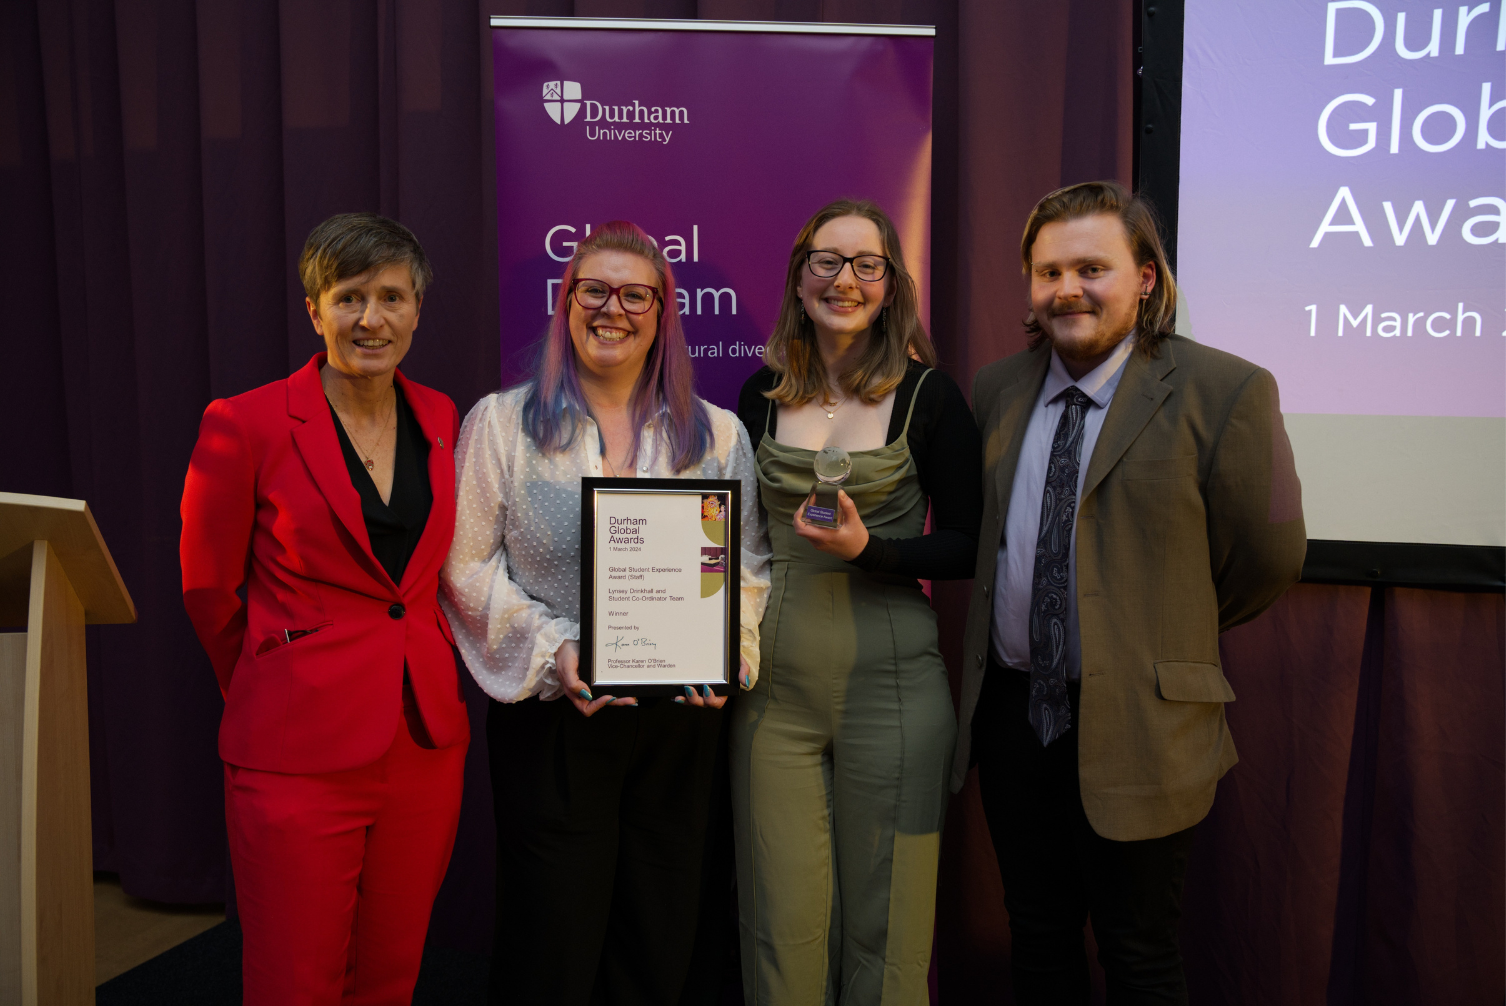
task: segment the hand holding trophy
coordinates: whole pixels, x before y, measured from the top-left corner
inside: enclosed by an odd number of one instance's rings
[[[839,486],[850,476],[852,465],[850,454],[841,447],[829,446],[816,453],[813,464],[817,480],[807,501],[803,518],[806,523],[834,529],[842,526],[842,514],[838,499]]]

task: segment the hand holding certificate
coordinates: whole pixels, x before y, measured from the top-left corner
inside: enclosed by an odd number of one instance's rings
[[[687,690],[725,696],[734,678],[738,662],[740,538],[740,484],[736,480],[583,478],[582,483],[582,579],[580,677],[595,692],[603,688],[615,695],[678,694]]]

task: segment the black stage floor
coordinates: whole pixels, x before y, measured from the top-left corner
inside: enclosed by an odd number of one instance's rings
[[[224,922],[97,987],[96,1006],[238,1006],[241,1002],[241,934],[236,922]],[[486,986],[488,957],[456,950],[426,948],[413,1002],[414,1006],[464,1006],[483,1003]]]
[[[97,987],[96,1006],[241,1006],[241,933],[237,922],[224,922]],[[425,949],[412,1006],[481,1006],[485,1001],[489,956],[433,947]],[[713,992],[719,1006],[742,1006],[743,998],[737,980],[737,963],[734,956],[726,970],[719,997]]]

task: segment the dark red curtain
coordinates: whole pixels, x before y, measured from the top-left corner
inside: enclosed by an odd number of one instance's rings
[[[331,213],[369,208],[404,220],[422,239],[438,274],[406,372],[468,406],[499,383],[487,14],[533,14],[920,23],[937,25],[933,328],[945,365],[966,389],[981,364],[1023,347],[1017,237],[1032,202],[1061,183],[1130,175],[1133,59],[1129,0],[495,0],[0,0],[0,264],[13,308],[0,349],[0,489],[88,499],[141,611],[137,625],[90,629],[90,698],[96,867],[119,872],[127,892],[169,902],[218,901],[227,896],[220,774],[214,743],[221,702],[178,599],[177,504],[199,417],[207,402],[284,376],[320,347],[307,322],[293,264],[307,230]],[[1215,1004],[1501,1002],[1503,995],[1503,656],[1506,610],[1499,595],[1300,585],[1264,617],[1225,636],[1223,656],[1239,699],[1228,712],[1242,756],[1200,832],[1186,899],[1184,942],[1196,1000]],[[1008,1002],[1008,935],[991,848],[972,784],[954,801],[945,840],[937,929],[939,995],[949,1003]],[[483,743],[472,747],[461,833],[430,936],[437,944],[486,949],[492,920],[493,834]],[[937,584],[945,647],[958,647],[966,584]]]

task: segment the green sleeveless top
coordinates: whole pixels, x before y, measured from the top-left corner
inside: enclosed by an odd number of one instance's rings
[[[904,427],[896,440],[880,448],[850,452],[852,471],[840,488],[849,495],[870,534],[887,538],[911,538],[923,535],[928,506],[908,444],[908,431],[921,385],[932,370],[928,368],[921,376],[911,396]],[[833,572],[859,572],[852,564],[816,549],[794,531],[793,520],[815,485],[814,450],[791,447],[775,441],[768,433],[768,422],[756,452],[761,499],[768,514],[768,529],[775,563],[796,562],[819,566]]]

